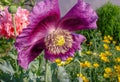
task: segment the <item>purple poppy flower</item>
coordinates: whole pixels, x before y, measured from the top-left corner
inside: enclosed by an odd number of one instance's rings
[[[98,17],[95,12],[91,7],[90,5],[86,3],[81,0],[78,0],[74,7],[67,13],[64,17],[60,18],[60,13],[58,4],[58,0],[45,0],[36,4],[33,9],[29,17],[30,23],[27,28],[25,28],[21,34],[17,37],[16,41],[15,46],[18,52],[18,61],[21,66],[22,67],[26,69],[27,69],[30,62],[33,61],[44,49],[45,55],[44,55],[47,60],[53,61],[58,58],[62,60],[64,60],[69,57],[73,57],[76,51],[81,49],[80,45],[85,39],[85,37],[79,34],[75,34],[74,31],[86,29],[94,29],[98,26],[96,26],[96,22]]]

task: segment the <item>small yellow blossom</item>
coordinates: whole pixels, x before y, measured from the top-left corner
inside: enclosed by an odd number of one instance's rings
[[[105,51],[105,53],[107,56],[111,56],[112,55],[110,51]]]
[[[119,57],[114,60],[119,63],[120,61],[120,57]]]
[[[120,82],[120,76],[118,76],[118,82]]]
[[[72,61],[73,59],[73,57],[69,57],[68,56],[67,61]]]
[[[102,59],[100,60],[103,60],[105,62],[110,62],[108,58],[104,56],[100,58]]]
[[[112,69],[109,67],[108,67],[103,70],[105,70],[104,77],[107,78],[111,77],[112,73]]]
[[[60,59],[56,59],[55,62],[56,62],[58,66],[63,66],[70,63],[73,59],[74,58],[70,57],[65,60],[67,61],[61,61]]]
[[[108,39],[111,40],[113,40],[113,37],[109,35],[108,34]]]
[[[105,73],[110,74],[108,73],[112,73],[112,72],[111,68],[108,67],[104,69],[105,71]]]
[[[66,61],[65,60],[65,64],[69,64],[73,59],[72,57],[68,57]]]
[[[94,43],[92,42],[88,43],[91,45]]]
[[[94,63],[93,65],[96,69],[97,67],[98,69],[99,65],[98,63]]]
[[[118,42],[114,41],[113,40],[113,44],[116,44]]]
[[[116,46],[116,50],[120,51],[120,46]]]
[[[107,55],[103,52],[101,52],[99,56],[101,57],[105,57]]]
[[[57,63],[58,66],[62,66],[64,64],[60,63]]]
[[[83,81],[84,82],[89,82],[89,80],[84,76],[82,77]]]
[[[80,66],[84,68],[87,67],[84,63],[80,63]]]
[[[56,59],[55,62],[57,63],[61,63],[61,60],[60,59]]]
[[[90,46],[94,43],[92,42],[90,42],[86,45],[89,46]]]
[[[104,43],[109,43],[111,42],[107,39],[103,40]]]
[[[105,44],[103,44],[103,46],[107,51],[109,49],[109,45]]]
[[[108,39],[107,36],[104,36],[104,40],[107,39]]]
[[[62,66],[65,65],[65,62],[60,60],[61,59],[56,59],[55,62],[56,62],[58,66]]]
[[[91,63],[87,61],[83,62],[85,63],[80,63],[80,66],[84,68],[87,67],[91,67]]]
[[[89,55],[93,53],[91,51],[87,51],[87,52],[85,53]]]
[[[104,73],[104,75],[102,75],[106,78],[109,78],[109,74]]]
[[[114,69],[118,76],[119,74],[120,76],[120,65],[116,65],[115,64]]]
[[[85,61],[85,65],[88,67],[91,67],[91,63],[87,61]]]
[[[77,74],[77,76],[81,78],[83,81],[84,82],[89,82],[89,80],[82,74]]]

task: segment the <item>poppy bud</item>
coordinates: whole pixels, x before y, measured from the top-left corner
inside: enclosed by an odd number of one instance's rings
[[[15,5],[11,5],[11,7],[10,5],[8,9],[11,14],[17,13],[16,12],[18,7]]]

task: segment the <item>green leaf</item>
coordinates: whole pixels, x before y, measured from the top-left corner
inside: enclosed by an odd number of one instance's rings
[[[58,67],[57,75],[60,82],[70,82],[70,80],[68,74],[66,72],[65,68],[60,66],[61,67]]]
[[[0,63],[0,70],[1,70],[5,73],[12,74],[12,76],[15,72],[13,68],[10,63],[11,62],[8,62],[4,60],[1,62]]]

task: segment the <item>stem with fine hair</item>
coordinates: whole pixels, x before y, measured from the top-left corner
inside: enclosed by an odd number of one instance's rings
[[[48,82],[47,74],[48,72],[48,60],[44,60],[46,61],[45,64],[45,82]]]
[[[16,26],[14,15],[13,13],[12,16],[12,20],[14,31],[15,39],[17,35]],[[17,74],[18,73],[19,67],[17,61],[18,60],[15,60],[16,70]],[[13,43],[14,43],[14,42],[13,41]],[[16,54],[16,53],[15,52],[15,54]]]
[[[17,36],[16,27],[14,16],[14,14],[12,14],[12,19],[14,30],[15,38]]]

